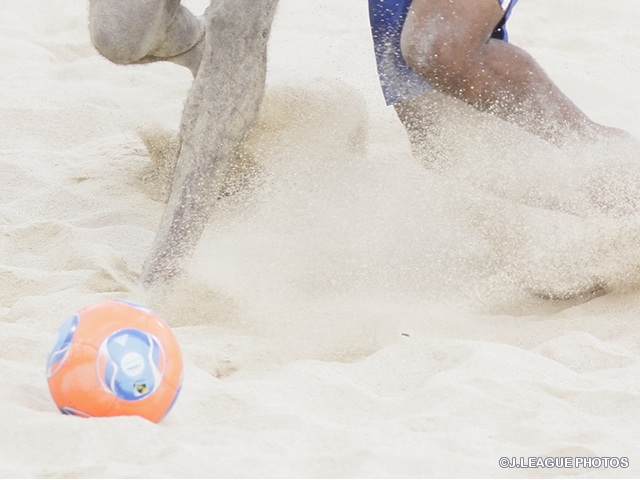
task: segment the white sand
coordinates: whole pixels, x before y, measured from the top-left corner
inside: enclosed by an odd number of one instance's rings
[[[269,84],[306,90],[317,77],[339,79],[360,93],[346,102],[348,117],[335,100],[325,117],[309,115],[311,125],[292,125],[287,144],[258,154],[263,174],[259,184],[222,202],[195,255],[187,281],[171,299],[151,304],[173,324],[185,358],[185,384],[174,410],[158,426],[138,418],[82,419],[60,415],[50,398],[44,374],[45,359],[56,328],[77,309],[109,297],[148,302],[135,283],[163,210],[143,178],[151,162],[137,131],[163,139],[176,130],[191,79],[188,71],[169,64],[117,68],[99,56],[89,43],[85,0],[4,0],[0,5],[0,379],[0,477],[227,477],[640,476],[640,410],[640,220],[635,212],[640,196],[640,153],[609,145],[560,152],[498,121],[454,112],[445,124],[450,167],[440,174],[427,171],[412,159],[404,132],[379,93],[364,0],[283,0],[273,32]],[[522,0],[513,14],[511,40],[531,52],[565,91],[597,121],[624,128],[640,137],[640,3],[636,0]],[[497,463],[501,456],[629,457],[628,470],[501,470]],[[348,151],[339,136],[364,118],[357,108],[362,97],[367,104],[369,127],[366,156]],[[543,300],[534,295],[569,296],[600,281],[612,285],[613,292],[587,302]],[[186,4],[201,12],[205,0]]]

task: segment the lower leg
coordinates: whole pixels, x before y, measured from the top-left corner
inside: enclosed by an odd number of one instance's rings
[[[582,137],[590,137],[602,134],[614,133],[614,129],[600,125],[593,121],[572,102],[552,81],[532,57],[517,47],[499,40],[492,39],[479,50],[476,58],[470,63],[467,71],[461,81],[452,82],[443,90],[481,110],[494,114],[531,132],[549,141],[557,142],[574,133]]]
[[[405,128],[409,138],[413,155],[431,169],[444,162],[445,154],[437,143],[443,127],[442,121],[443,115],[451,106],[452,99],[436,91],[429,91],[417,96],[394,105],[395,111]]]
[[[165,287],[179,275],[198,242],[224,184],[224,179],[258,113],[264,91],[267,62],[267,43],[278,0],[213,0],[208,17],[204,52],[201,68],[190,91],[183,114],[180,131],[181,146],[175,169],[169,201],[152,250],[143,267],[142,282],[147,288]]]

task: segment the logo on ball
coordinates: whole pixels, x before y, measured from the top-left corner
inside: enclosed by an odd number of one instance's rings
[[[103,388],[108,392],[123,400],[134,401],[142,399],[156,391],[162,381],[166,367],[166,356],[160,342],[152,335],[136,329],[124,329],[115,332],[104,339],[99,348],[96,362],[98,377]]]

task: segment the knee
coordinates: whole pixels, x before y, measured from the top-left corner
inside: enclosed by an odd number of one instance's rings
[[[129,64],[138,62],[156,47],[156,31],[155,12],[145,11],[150,9],[145,5],[153,5],[154,9],[158,7],[151,2],[139,2],[131,0],[91,0],[90,5],[89,19],[91,40],[96,49],[105,57],[116,64]]]
[[[401,52],[408,65],[417,72],[429,83],[434,86],[438,86],[453,82],[464,74],[466,60],[469,56],[469,51],[455,39],[455,32],[448,32],[446,27],[434,25],[428,28],[416,26],[409,24],[403,30],[401,41]]]
[[[117,64],[130,64],[140,60],[146,55],[143,32],[137,29],[135,19],[114,11],[96,8],[90,12],[90,33],[92,42],[95,47],[104,57]]]

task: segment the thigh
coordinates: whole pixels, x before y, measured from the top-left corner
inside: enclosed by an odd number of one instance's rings
[[[450,50],[469,53],[490,40],[495,29],[506,15],[500,0],[413,0],[405,22],[402,35],[403,41],[418,42],[446,42]],[[426,50],[430,47],[425,44]]]

